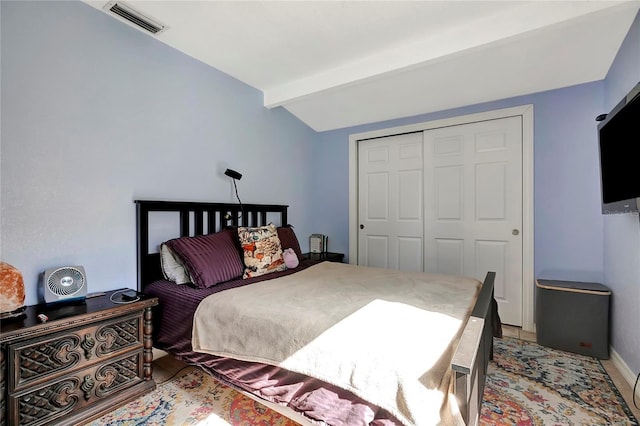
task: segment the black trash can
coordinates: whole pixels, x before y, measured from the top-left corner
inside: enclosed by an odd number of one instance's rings
[[[609,359],[609,311],[611,291],[605,286],[599,283],[564,281],[536,279],[536,323],[537,343],[544,346],[566,351],[605,359]]]

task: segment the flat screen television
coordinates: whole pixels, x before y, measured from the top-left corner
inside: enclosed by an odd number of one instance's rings
[[[598,133],[600,161],[602,207],[603,214],[629,213],[640,211],[640,156],[637,152],[640,148],[640,82],[603,118],[599,116]]]

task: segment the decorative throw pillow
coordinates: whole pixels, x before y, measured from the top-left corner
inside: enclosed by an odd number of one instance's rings
[[[282,271],[286,269],[284,262],[283,253],[280,240],[275,225],[271,224],[263,227],[238,227],[238,235],[244,254],[244,260],[245,266],[243,278],[247,278],[259,276],[269,273],[278,271]]]
[[[161,266],[165,279],[176,283],[177,284],[184,284],[192,282],[191,278],[188,273],[182,261],[165,242],[160,246],[160,254]]]
[[[234,239],[235,235],[233,231],[226,230],[217,233],[191,237],[182,237],[165,242],[183,262],[187,271],[195,285],[200,288],[206,288],[241,276],[243,272],[243,265]]]
[[[293,228],[291,225],[285,225],[277,228],[278,236],[280,240],[283,249],[292,248],[297,256],[299,262],[301,262],[304,258],[300,247],[299,242]]]

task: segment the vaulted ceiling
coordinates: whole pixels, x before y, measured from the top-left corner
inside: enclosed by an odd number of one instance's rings
[[[640,1],[276,1],[143,1],[126,1],[125,5],[165,25],[166,29],[153,37],[261,91],[264,95],[264,105],[269,108],[282,106],[315,130],[322,131],[415,115],[600,80],[604,78],[640,6]],[[104,8],[108,0],[85,2],[119,19]]]

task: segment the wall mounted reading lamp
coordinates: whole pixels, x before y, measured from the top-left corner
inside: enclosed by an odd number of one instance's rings
[[[242,178],[242,174],[234,170],[226,168],[225,175],[235,180],[239,180]]]
[[[242,174],[234,170],[230,169],[227,168],[224,174],[229,177],[232,178],[236,195],[237,198],[240,206],[241,211],[244,213],[241,200],[240,199],[237,188],[236,181],[241,179],[242,178]],[[228,213],[226,219],[230,219],[229,218],[230,215]]]

